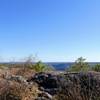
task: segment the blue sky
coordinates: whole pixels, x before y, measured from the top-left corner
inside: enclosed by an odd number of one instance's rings
[[[81,56],[87,58],[87,61],[100,61],[100,45],[99,47],[100,41],[100,0],[0,0],[0,55],[1,59],[7,60],[12,58],[16,58],[17,59],[25,57],[31,54],[36,55],[43,61],[73,61],[77,58]]]

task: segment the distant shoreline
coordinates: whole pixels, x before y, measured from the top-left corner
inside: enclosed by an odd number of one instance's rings
[[[44,64],[48,64],[47,65],[55,68],[55,70],[59,71],[63,71],[67,68],[71,66],[71,65],[75,63],[73,62],[43,62]],[[26,62],[0,62],[0,64],[24,64]],[[86,62],[90,64],[89,65],[93,66],[97,64],[100,64],[100,62]],[[36,62],[32,63],[35,64],[35,63]]]

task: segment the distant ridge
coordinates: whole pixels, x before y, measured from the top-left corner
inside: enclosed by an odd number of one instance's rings
[[[69,67],[73,64],[75,63],[73,62],[43,62],[43,63],[53,67],[57,70],[63,71],[64,70]],[[0,64],[21,64],[25,62],[23,62],[0,62]],[[100,64],[100,62],[87,62],[92,66],[93,66],[97,64]],[[34,63],[33,62],[33,64],[34,64]]]

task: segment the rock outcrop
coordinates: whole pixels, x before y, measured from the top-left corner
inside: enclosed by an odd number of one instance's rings
[[[39,86],[39,90],[43,91],[42,92],[39,96],[38,100],[91,100],[89,99],[94,100],[100,100],[100,72],[99,74],[91,72],[87,72],[89,73],[68,73],[61,75],[55,75],[48,73],[50,74],[46,73],[38,73],[33,76],[29,79],[26,81],[31,82],[32,82],[32,81],[37,83]],[[52,98],[54,97],[54,95],[56,99],[50,99]],[[43,99],[45,97],[48,97],[48,99]],[[44,96],[43,92],[44,93],[45,93],[46,96]],[[39,99],[40,97],[41,99]]]

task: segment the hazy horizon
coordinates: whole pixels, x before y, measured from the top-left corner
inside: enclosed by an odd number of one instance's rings
[[[39,56],[37,57],[44,62],[74,62],[77,58],[83,56],[81,57],[86,58],[86,61],[91,62],[99,62],[100,60],[100,46],[99,48],[100,38],[100,0],[1,0],[0,3],[0,60],[3,61],[8,61],[13,59],[16,60],[26,57],[31,54]]]

